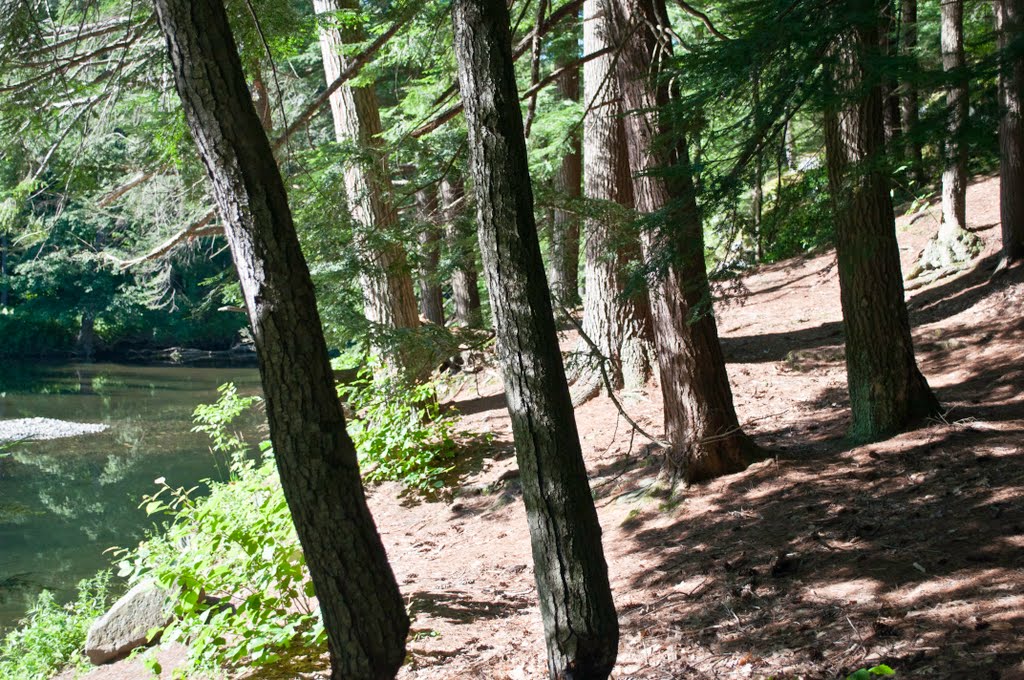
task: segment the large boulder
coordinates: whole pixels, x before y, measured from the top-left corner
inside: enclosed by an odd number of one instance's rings
[[[94,622],[88,633],[85,648],[86,655],[93,664],[98,665],[117,660],[126,656],[135,648],[149,644],[147,634],[151,629],[168,625],[172,619],[169,592],[153,582],[143,582],[133,587],[110,608],[104,615]]]

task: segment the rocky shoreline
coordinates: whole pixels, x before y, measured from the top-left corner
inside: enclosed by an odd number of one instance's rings
[[[0,420],[0,444],[16,441],[34,441],[59,439],[104,432],[110,425],[99,423],[80,423],[47,418],[19,418],[21,419]]]

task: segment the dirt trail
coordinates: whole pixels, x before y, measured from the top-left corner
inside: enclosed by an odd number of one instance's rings
[[[944,419],[879,444],[851,448],[842,438],[848,421],[837,276],[833,251],[762,268],[724,291],[717,310],[740,420],[772,456],[743,473],[687,490],[670,503],[656,492],[657,454],[627,427],[607,398],[596,399],[576,411],[597,502],[622,632],[616,679],[721,678],[836,678],[860,667],[885,662],[905,678],[1024,678],[1024,398],[1024,276],[1019,269],[989,283],[998,245],[998,182],[990,178],[970,186],[968,222],[987,244],[974,269],[911,293],[909,302],[920,366],[948,410]],[[494,432],[493,450],[468,462],[456,497],[422,502],[387,484],[372,491],[372,507],[414,621],[403,680],[508,679],[544,678],[545,668],[540,616],[535,600],[529,545],[500,382],[492,372],[457,398],[465,430]],[[905,270],[937,227],[935,206],[924,219],[898,221]],[[626,409],[644,427],[660,433],[660,400],[655,389],[623,398]],[[251,675],[259,678],[320,677],[305,658],[293,665]],[[92,672],[88,678],[108,680],[146,676],[126,662]],[[576,338],[565,335],[563,348],[573,348]]]

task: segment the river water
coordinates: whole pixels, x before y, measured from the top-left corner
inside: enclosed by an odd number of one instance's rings
[[[62,601],[72,598],[77,582],[112,564],[106,548],[134,546],[155,521],[138,508],[143,495],[156,491],[155,478],[164,477],[170,486],[203,487],[202,479],[222,479],[228,474],[223,460],[209,452],[207,436],[191,432],[191,413],[197,404],[216,401],[218,385],[233,381],[243,395],[259,393],[259,372],[250,368],[211,368],[155,367],[103,364],[25,366],[0,363],[0,419],[40,417],[110,425],[106,432],[58,440],[21,443],[0,460],[0,632],[17,621],[41,589],[52,590]],[[254,441],[260,427],[255,416],[242,425]]]

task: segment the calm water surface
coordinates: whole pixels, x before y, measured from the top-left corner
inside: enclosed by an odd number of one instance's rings
[[[106,432],[67,439],[19,444],[9,457],[0,458],[0,631],[15,623],[41,589],[49,589],[65,600],[73,596],[76,582],[111,564],[111,557],[102,553],[111,546],[133,546],[154,523],[139,507],[142,495],[156,491],[155,478],[165,477],[169,485],[191,487],[208,478],[222,479],[226,473],[224,462],[210,453],[206,435],[191,433],[191,414],[196,404],[216,401],[218,385],[233,381],[244,395],[260,392],[257,369],[160,367],[102,364],[35,366],[0,364],[0,419],[40,417],[110,425]],[[255,435],[259,425],[255,418],[242,426]]]

